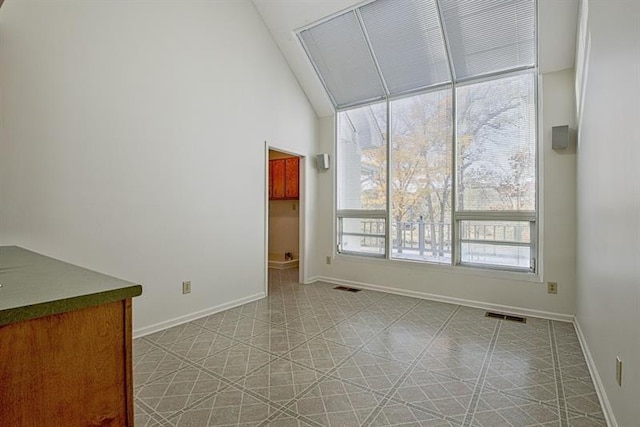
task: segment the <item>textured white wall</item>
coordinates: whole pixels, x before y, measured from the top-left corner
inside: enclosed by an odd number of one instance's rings
[[[337,255],[330,266],[325,264],[325,256],[333,254],[333,178],[331,174],[320,174],[318,181],[318,203],[319,229],[324,230],[317,240],[317,257],[314,272],[320,276],[388,287],[403,291],[416,292],[531,310],[572,316],[574,312],[575,292],[575,184],[576,164],[575,145],[564,152],[559,153],[551,149],[551,127],[558,125],[574,125],[574,86],[572,69],[542,75],[540,88],[542,104],[540,144],[542,152],[541,165],[543,215],[541,223],[544,228],[543,241],[544,281],[557,281],[559,286],[557,295],[547,294],[546,284],[517,279],[510,275],[497,275],[478,270],[464,271],[447,267],[399,261],[372,260]],[[322,118],[320,122],[320,137],[323,151],[334,153],[333,118]]]
[[[0,12],[0,90],[3,96],[0,112],[0,244],[15,244],[145,285],[143,296],[134,300],[134,328],[138,329],[263,292],[265,264],[265,139],[279,147],[311,156],[316,153],[316,116],[253,5],[248,1],[180,2],[28,1],[8,0]],[[307,209],[314,210],[315,174],[309,172],[304,192]],[[181,281],[192,280],[192,294],[181,295]],[[305,223],[308,241],[313,241],[315,230],[312,222]]]
[[[580,120],[578,156],[578,205],[577,319],[585,338],[618,426],[637,426],[640,419],[640,236],[640,131],[638,125],[640,107],[640,3],[634,0],[604,1],[590,0],[588,6],[587,40],[590,38],[590,52],[579,52],[578,57],[587,57],[584,90],[580,97],[584,101]],[[617,355],[623,360],[623,384],[620,388],[615,381],[615,359]]]

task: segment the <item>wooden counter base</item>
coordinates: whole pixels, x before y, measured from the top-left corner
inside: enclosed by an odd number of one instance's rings
[[[131,298],[120,301],[11,324],[0,327],[0,417],[0,426],[133,426],[133,406]]]

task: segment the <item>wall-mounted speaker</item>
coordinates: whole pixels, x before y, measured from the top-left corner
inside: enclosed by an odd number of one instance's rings
[[[319,154],[316,159],[318,160],[316,161],[318,170],[322,170],[325,171],[329,169],[330,165],[330,163],[329,154]]]
[[[569,144],[569,128],[568,124],[563,126],[556,126],[552,127],[552,149],[556,150],[560,149],[564,149],[568,148]]]

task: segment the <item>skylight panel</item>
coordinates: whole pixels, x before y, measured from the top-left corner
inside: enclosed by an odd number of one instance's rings
[[[535,66],[536,60],[535,8],[535,0],[438,0],[444,21],[444,27],[450,50],[456,80],[461,80],[511,70]]]
[[[363,6],[359,9],[371,46],[390,95],[394,95],[418,90],[451,81],[451,76],[435,0],[379,0]]]
[[[382,99],[386,95],[369,48],[355,12],[351,11],[310,28],[302,31],[299,35],[335,107],[338,108],[360,103]]]

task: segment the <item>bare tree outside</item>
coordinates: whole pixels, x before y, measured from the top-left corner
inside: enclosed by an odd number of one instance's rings
[[[351,141],[358,148],[358,181],[343,184],[356,188],[361,209],[386,209],[387,166],[389,172],[392,257],[419,259],[445,263],[451,263],[453,195],[453,148],[455,142],[457,183],[455,207],[456,211],[535,211],[535,105],[532,74],[521,74],[504,78],[461,86],[456,89],[456,134],[454,143],[453,128],[453,92],[450,88],[390,101],[390,139],[386,131],[386,109],[379,104],[344,113],[354,125]],[[486,224],[474,222],[465,224],[464,230],[470,237],[482,235],[485,240],[506,238],[524,241],[530,238],[527,227],[517,223]],[[390,156],[387,160],[387,144],[391,144]],[[366,229],[367,221],[362,220],[361,227]]]

